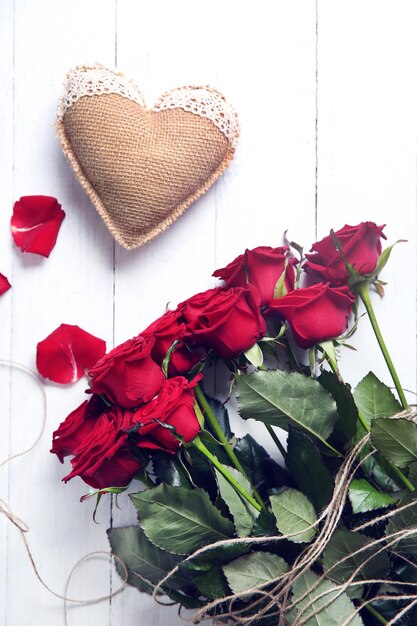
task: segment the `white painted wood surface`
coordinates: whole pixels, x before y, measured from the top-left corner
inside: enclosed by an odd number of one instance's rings
[[[331,228],[368,219],[387,224],[388,240],[409,239],[396,249],[383,277],[389,282],[385,301],[376,303],[381,323],[405,388],[415,389],[415,273],[417,90],[417,8],[413,0],[316,0],[259,0],[255,3],[225,2],[110,0],[1,0],[0,9],[0,271],[10,278],[14,288],[0,299],[0,357],[35,367],[35,345],[62,322],[76,324],[107,340],[109,347],[138,332],[162,312],[167,301],[177,301],[211,285],[210,273],[249,246],[280,244],[283,231],[307,246]],[[115,66],[136,80],[150,103],[164,90],[181,84],[211,84],[226,94],[240,114],[242,134],[235,160],[225,176],[167,232],[143,248],[130,252],[117,247],[73,176],[60,150],[54,128],[55,109],[66,71],[74,65],[96,61]],[[69,387],[47,384],[49,406],[46,433],[34,452],[0,469],[0,496],[31,526],[28,538],[41,574],[50,587],[61,594],[72,565],[88,551],[107,549],[105,530],[111,522],[119,526],[134,519],[128,500],[122,498],[123,511],[113,508],[109,500],[100,506],[98,527],[92,520],[92,503],[78,503],[86,489],[79,479],[63,486],[64,468],[48,453],[52,431],[81,398],[85,383]],[[16,529],[0,516],[0,626],[63,625],[63,605],[36,581]],[[67,213],[56,247],[48,260],[21,254],[11,243],[9,224],[13,200],[29,194],[55,195]],[[23,374],[0,368],[0,459],[27,447],[35,438],[41,421],[41,397],[36,385]],[[69,608],[68,624],[175,626],[182,623],[174,608],[157,608],[149,598],[130,589],[109,601],[89,606]],[[370,369],[390,382],[365,320],[354,340],[359,352],[345,354],[341,365],[346,379],[355,382]],[[86,598],[111,592],[119,584],[106,557],[83,565],[70,585],[70,595]]]

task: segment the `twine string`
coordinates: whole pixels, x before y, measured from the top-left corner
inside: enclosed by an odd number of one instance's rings
[[[27,535],[30,529],[29,525],[13,512],[9,505],[4,500],[0,498],[0,514],[3,514],[7,520],[17,528],[21,538],[32,569],[36,577],[43,587],[53,596],[63,601],[64,617],[65,626],[68,626],[68,615],[67,606],[68,602],[80,605],[88,605],[98,603],[112,598],[120,593],[125,589],[128,578],[128,571],[125,563],[117,556],[105,551],[96,551],[86,554],[77,561],[71,570],[67,578],[63,594],[54,591],[45,581],[42,577],[28,542]],[[109,556],[115,559],[120,565],[123,571],[122,582],[120,587],[108,594],[86,599],[72,598],[68,596],[68,591],[69,585],[77,568],[86,560],[100,554]],[[27,374],[37,383],[42,395],[42,417],[40,430],[34,441],[29,447],[22,451],[9,456],[0,463],[0,468],[6,466],[15,459],[26,455],[33,451],[40,441],[45,431],[47,419],[47,398],[44,386],[39,376],[33,370],[22,364],[15,361],[4,359],[0,359],[0,366],[7,366],[10,368],[17,369]]]
[[[189,621],[196,625],[206,618],[220,624],[231,623],[249,626],[266,615],[278,617],[277,626],[284,626],[289,612],[293,610],[292,617],[293,626],[303,626],[333,603],[351,587],[368,584],[415,587],[417,583],[407,583],[379,578],[358,581],[354,580],[374,557],[387,550],[396,555],[395,547],[400,540],[417,534],[417,526],[397,531],[370,541],[347,555],[315,579],[308,589],[296,598],[290,599],[294,583],[302,577],[322,554],[333,536],[340,520],[349,491],[350,484],[358,469],[376,450],[362,454],[371,437],[367,434],[356,445],[345,458],[335,478],[335,484],[331,500],[314,523],[308,527],[318,530],[315,540],[302,551],[289,571],[267,582],[241,592],[211,601],[196,611]],[[0,513],[17,528],[35,576],[50,594],[63,601],[65,626],[68,625],[67,604],[88,605],[111,599],[125,589],[129,573],[126,564],[117,556],[105,551],[96,551],[86,554],[77,561],[68,575],[63,594],[55,592],[42,578],[30,548],[27,537],[29,530],[28,524],[13,512],[8,504],[0,498]],[[110,554],[119,563],[123,573],[121,586],[111,593],[89,599],[72,598],[68,596],[69,585],[78,567],[87,560],[97,556]],[[377,596],[361,601],[344,620],[341,626],[349,626],[357,614],[370,603],[380,599],[408,601],[386,625],[396,625],[417,603],[417,594],[400,592],[387,594],[382,592]],[[41,389],[43,410],[41,428],[34,442],[25,450],[10,456],[0,463],[0,468],[32,451],[40,441],[45,430],[47,417],[47,399],[43,383],[36,373],[29,368],[14,361],[0,359],[0,364],[21,370],[34,379]],[[307,529],[284,535],[226,539],[200,548],[184,559],[188,562],[218,547],[238,544],[250,546],[271,543],[293,538]],[[333,583],[329,589],[316,591],[336,566],[368,551],[372,553],[360,562],[348,579],[341,584]],[[402,511],[417,505],[417,501],[411,501],[353,528],[352,532],[359,532],[380,523],[385,522]],[[157,603],[167,605],[158,598],[169,585],[169,580],[179,571],[179,566],[174,566],[153,588],[153,598]],[[402,555],[398,555],[413,566],[417,565]],[[244,600],[244,607],[236,606],[238,600]],[[393,417],[404,417],[403,413]],[[222,613],[216,615],[218,608]],[[409,418],[415,418],[415,412]]]

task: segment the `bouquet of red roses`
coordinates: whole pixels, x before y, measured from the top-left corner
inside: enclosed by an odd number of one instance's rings
[[[360,625],[417,623],[417,464],[417,426],[384,341],[371,304],[370,287],[383,296],[383,284],[378,277],[394,246],[382,250],[383,227],[367,221],[356,226],[346,226],[314,244],[309,255],[292,241],[279,248],[260,247],[247,251],[215,274],[224,284],[191,297],[157,319],[143,332],[103,356],[103,343],[76,327],[60,327],[59,333],[72,333],[71,340],[88,368],[89,396],[54,432],[52,451],[62,460],[70,454],[72,468],[64,480],[79,476],[96,491],[97,504],[105,492],[120,493],[136,478],[147,488],[129,496],[138,513],[138,525],[107,531],[120,575],[143,592],[165,596],[194,611],[194,624],[206,617],[221,623],[271,625]],[[357,302],[362,300],[395,386],[397,396],[370,371],[353,390],[343,380],[339,365],[340,347],[346,345],[359,323]],[[249,434],[239,438],[233,434],[226,406],[231,398],[236,398],[240,416],[266,428],[278,449],[275,459]],[[55,341],[55,357],[63,345],[50,337],[38,345],[39,372],[52,378],[51,342]],[[55,370],[53,379],[69,379],[71,373]],[[74,377],[83,372],[77,363]],[[281,441],[283,431],[287,434],[286,446]]]

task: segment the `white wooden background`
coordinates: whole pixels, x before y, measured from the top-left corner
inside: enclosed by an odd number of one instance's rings
[[[417,91],[417,8],[414,0],[317,0],[260,0],[256,2],[179,0],[0,0],[0,271],[8,276],[14,288],[0,299],[0,358],[11,358],[34,368],[36,343],[63,322],[75,324],[107,340],[109,348],[135,334],[163,312],[166,301],[177,301],[211,285],[210,274],[249,246],[280,244],[283,230],[306,247],[333,227],[368,220],[385,223],[388,240],[409,239],[396,249],[383,277],[389,282],[385,301],[375,303],[404,386],[415,389],[415,271]],[[166,89],[183,84],[210,84],[223,91],[238,110],[242,126],[241,140],[233,164],[222,179],[167,232],[144,248],[128,252],[116,246],[70,170],[59,148],[54,126],[56,104],[66,72],[76,64],[98,62],[117,67],[136,80],[150,103]],[[92,503],[78,503],[86,488],[77,478],[66,486],[59,481],[66,471],[49,452],[51,432],[82,397],[83,381],[71,387],[47,384],[49,407],[46,434],[33,453],[0,469],[0,495],[30,526],[29,541],[42,576],[53,589],[61,593],[74,561],[92,550],[107,549],[105,530],[112,523],[120,525],[134,519],[128,500],[121,497],[122,512],[106,501],[99,510],[100,526],[92,522]],[[63,625],[62,603],[47,593],[34,577],[16,529],[0,516],[0,626]],[[24,448],[36,438],[41,418],[41,396],[34,382],[21,374],[0,368],[0,459]],[[67,213],[55,248],[49,259],[21,254],[11,243],[9,222],[14,199],[31,194],[54,195]],[[181,624],[174,608],[156,608],[150,599],[131,589],[107,602],[87,607],[69,607],[69,625],[174,626]],[[371,368],[389,384],[389,379],[365,320],[353,341],[360,351],[346,354],[342,363],[345,378],[355,382]],[[119,584],[106,559],[91,561],[79,570],[70,588],[70,594],[86,598],[112,590]]]

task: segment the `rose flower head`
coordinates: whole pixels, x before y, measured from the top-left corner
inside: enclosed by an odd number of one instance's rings
[[[227,359],[233,359],[252,346],[265,334],[266,326],[260,311],[260,296],[250,284],[247,289],[240,287],[233,287],[229,289],[217,288],[207,290],[192,297],[180,304],[178,308],[182,313],[186,323],[187,331],[187,341],[192,345],[202,346],[208,349],[213,349],[218,356]]]
[[[197,351],[193,351],[186,345],[182,341],[186,334],[186,326],[180,311],[176,310],[174,311],[168,311],[163,315],[152,323],[146,330],[140,334],[144,337],[154,337],[154,343],[151,352],[152,357],[158,365],[162,366],[163,362],[168,351],[175,341],[179,342],[175,347],[171,353],[169,363],[168,372],[170,376],[174,376],[188,373],[200,360],[201,355]]]
[[[175,427],[175,432],[187,443],[192,441],[199,434],[201,427],[194,411],[195,399],[193,388],[203,376],[199,375],[190,382],[184,377],[178,376],[166,380],[159,393],[151,402],[140,407],[134,414],[133,421],[141,426],[138,430],[139,438],[136,445],[140,448],[159,449],[173,454],[179,448],[180,442],[169,429],[162,424]]]
[[[53,443],[51,452],[55,453],[62,462],[65,456],[73,455],[72,463],[72,471],[64,478],[65,482],[79,475],[87,484],[96,489],[102,489],[108,487],[120,487],[128,485],[136,473],[140,471],[142,467],[128,447],[127,442],[128,436],[126,432],[132,425],[132,413],[116,407],[110,409],[96,396],[85,402],[72,412],[53,434]]]
[[[106,395],[110,402],[124,408],[132,408],[150,400],[158,393],[165,379],[162,369],[153,359],[151,354],[155,339],[151,336],[146,338],[138,336],[121,344],[99,360],[89,373],[91,377],[91,388],[94,393]]]
[[[267,315],[283,317],[288,322],[297,345],[305,349],[324,341],[338,337],[347,329],[349,317],[355,298],[347,286],[332,287],[328,284],[319,283],[310,287],[297,289],[283,297],[272,301],[266,312]]]
[[[266,246],[260,246],[251,250],[246,249],[244,254],[240,255],[224,268],[218,269],[214,272],[213,276],[223,279],[227,287],[245,287],[249,284],[253,285],[259,293],[261,306],[267,305],[274,297],[274,290],[285,269],[285,278],[284,283],[287,292],[293,291],[294,287],[295,274],[294,267],[296,260],[290,257],[288,246],[274,248]]]
[[[363,276],[370,274],[376,269],[377,263],[382,251],[381,238],[387,239],[382,231],[385,226],[378,226],[372,222],[363,222],[355,226],[346,225],[334,233],[339,241],[343,252],[338,251],[333,237],[329,235],[314,244],[311,249],[312,254],[306,254],[307,261],[304,267],[307,271],[318,275],[321,279],[334,285],[348,285],[349,275],[345,261],[352,265],[355,271]]]

